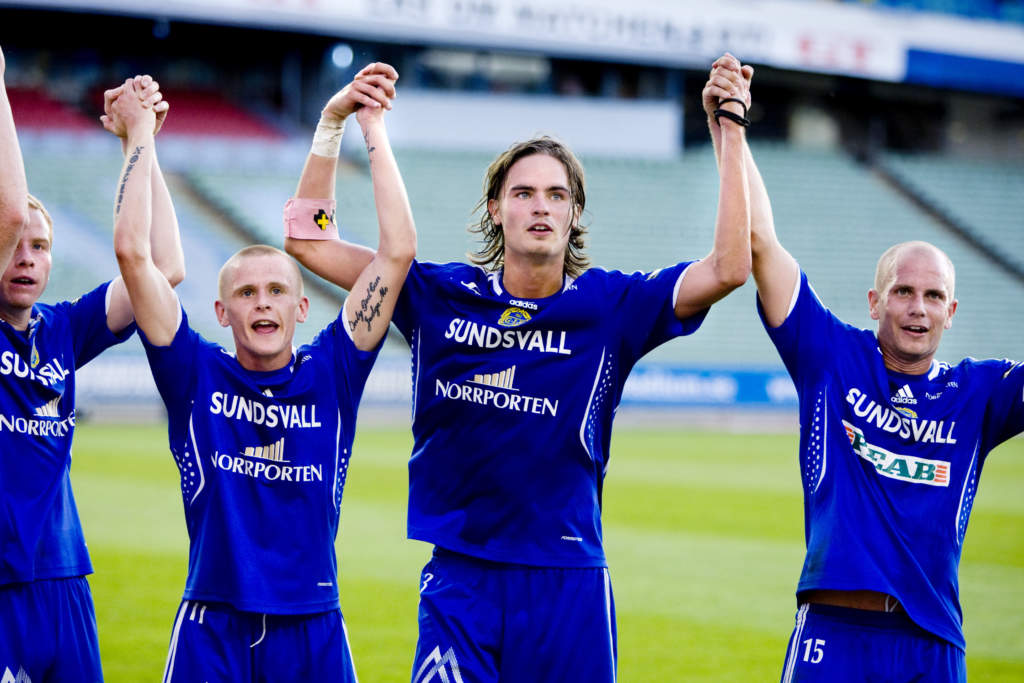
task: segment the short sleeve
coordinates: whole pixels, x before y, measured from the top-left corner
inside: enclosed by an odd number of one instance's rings
[[[984,440],[990,449],[1024,431],[1024,362],[1003,361],[997,361],[1000,366],[995,376],[993,389],[990,395],[986,418]]]
[[[791,376],[797,384],[804,380],[814,380],[827,366],[829,348],[834,345],[838,331],[846,326],[823,305],[810,285],[806,273],[801,272],[794,304],[788,315],[781,325],[774,328],[768,325],[760,299],[757,300],[757,310],[769,336],[779,353]]]
[[[609,310],[615,312],[615,326],[623,336],[624,348],[634,362],[649,351],[673,338],[691,334],[699,328],[707,314],[707,308],[681,320],[675,316],[675,300],[680,287],[684,285],[686,270],[692,262],[685,262],[648,273],[642,272],[625,274],[615,271],[608,273],[611,285],[609,295],[615,299],[609,302]]]
[[[71,330],[76,368],[80,368],[108,348],[125,341],[135,332],[136,327],[134,322],[118,333],[112,332],[107,325],[106,299],[110,281],[70,302],[65,302],[59,305],[67,314]]]
[[[139,333],[157,387],[170,415],[176,407],[186,405],[193,393],[196,375],[193,369],[197,367],[199,349],[202,341],[198,333],[190,328],[186,313],[181,309],[179,326],[170,344],[166,346],[157,346],[152,344],[141,329]]]
[[[353,419],[366,382],[377,356],[385,341],[386,334],[374,349],[365,351],[358,349],[344,327],[346,323],[342,310],[337,318],[320,332],[311,343],[310,347],[317,349],[327,357],[335,375],[335,386],[340,403]]]

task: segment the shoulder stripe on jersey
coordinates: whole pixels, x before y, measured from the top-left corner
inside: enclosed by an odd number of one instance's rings
[[[184,616],[189,606],[189,601],[185,600],[179,608],[178,613],[172,633],[163,679],[163,683],[170,683],[173,675],[173,670],[180,631]]]
[[[675,303],[678,299],[679,292],[684,278],[693,264],[690,264],[681,272],[677,278],[672,291],[670,305],[674,310]]]
[[[599,361],[595,378],[591,393],[588,399],[579,431],[581,443],[584,449],[593,460],[594,456],[587,444],[586,433],[594,397],[601,377],[606,349],[602,348],[601,356]]]
[[[789,655],[785,665],[782,683],[791,683],[793,679],[793,675],[798,654],[800,641],[805,623],[809,606],[809,603],[805,603],[799,607],[796,619],[796,625],[790,643]]]
[[[195,493],[189,503],[193,503],[203,489],[205,484],[205,480],[201,457],[200,456],[195,436],[192,413],[190,413],[189,426],[190,437],[192,444],[193,454],[200,477],[200,483]]]

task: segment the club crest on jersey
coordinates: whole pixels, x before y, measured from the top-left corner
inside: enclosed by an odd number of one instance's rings
[[[497,323],[504,327],[516,327],[526,323],[531,319],[531,315],[524,309],[516,306],[511,306],[502,313]]]
[[[40,361],[40,357],[34,341],[34,340],[33,341],[30,354],[30,365],[32,369],[36,369],[39,365]]]
[[[916,418],[918,417],[917,413],[913,410],[904,406],[893,406],[894,410],[905,416],[912,418]]]
[[[872,464],[879,475],[912,483],[943,487],[948,487],[950,463],[946,461],[932,460],[893,453],[867,442],[862,431],[845,420],[843,422],[853,451],[862,458]]]

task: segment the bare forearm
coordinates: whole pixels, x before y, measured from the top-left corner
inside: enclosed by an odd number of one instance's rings
[[[154,156],[151,176],[152,204],[152,224],[150,238],[151,252],[155,266],[165,276],[172,287],[177,286],[185,278],[185,266],[178,222],[169,190],[154,151]]]
[[[336,170],[338,161],[337,157],[326,157],[311,153],[307,157],[295,195],[298,198],[327,199],[335,199]]]
[[[721,134],[721,158],[719,166],[720,182],[717,221],[712,256],[715,261],[715,267],[724,286],[738,287],[745,282],[750,272],[750,236],[751,200],[744,154],[746,145],[744,129],[729,121]]]
[[[416,248],[416,233],[412,213],[405,186],[392,150],[383,121],[378,120],[364,131],[364,135],[371,171],[376,211],[378,216],[379,232],[378,257],[402,263],[407,267],[415,256]]]
[[[6,264],[10,259],[28,217],[27,198],[28,191],[24,166],[3,78],[0,73],[0,264]]]

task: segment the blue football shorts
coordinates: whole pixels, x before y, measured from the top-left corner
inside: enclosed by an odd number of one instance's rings
[[[225,604],[183,600],[175,618],[163,679],[164,683],[306,683],[313,681],[328,683],[357,683],[356,675],[341,609],[311,614],[281,615],[244,612]]]
[[[869,681],[880,683],[967,683],[965,653],[957,646],[919,627],[903,612],[886,613],[826,605],[804,603],[797,611],[795,628],[790,640],[781,679],[782,683],[862,683]]]
[[[97,683],[103,680],[98,642],[96,620],[90,588],[84,576],[68,578],[48,579],[0,587],[0,681],[30,681],[34,683]]]
[[[490,562],[438,548],[421,573],[419,613],[419,636],[412,674],[412,683],[563,683],[567,681],[586,681],[590,683],[613,683],[616,679],[617,649],[614,604],[607,568],[549,568]]]

